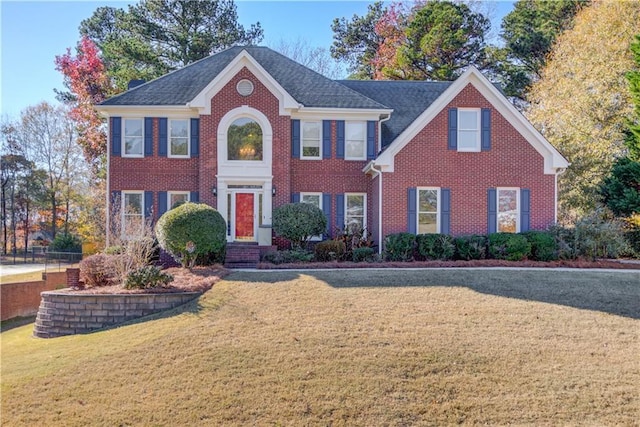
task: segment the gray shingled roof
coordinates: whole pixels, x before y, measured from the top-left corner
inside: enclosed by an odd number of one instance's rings
[[[387,109],[384,103],[377,102],[335,81],[331,80],[288,58],[266,47],[236,46],[213,55],[104,101],[102,105],[108,106],[125,105],[154,106],[185,105],[197,96],[242,50],[246,50],[296,101],[307,107],[371,109]]]
[[[342,80],[340,83],[374,100],[383,103],[394,110],[389,120],[382,123],[382,144],[383,148],[387,146],[396,138],[450,86],[453,82],[413,81],[384,81]]]

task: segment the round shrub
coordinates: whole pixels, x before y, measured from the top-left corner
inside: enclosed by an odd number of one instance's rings
[[[452,259],[455,251],[455,246],[453,242],[453,238],[451,236],[444,234],[420,234],[416,236],[417,250],[421,257],[428,260],[448,260]]]
[[[359,247],[353,249],[352,254],[352,258],[353,262],[371,262],[375,260],[376,256],[374,248],[370,247]]]
[[[480,260],[486,258],[486,248],[487,240],[486,236],[480,235],[468,235],[466,236],[461,236],[454,239],[456,258],[462,260]]]
[[[276,234],[290,241],[293,249],[299,249],[305,247],[311,238],[325,233],[327,226],[327,219],[323,212],[317,207],[308,203],[290,203],[278,207],[273,210],[272,223],[273,228]]]
[[[344,242],[340,240],[325,240],[327,241],[320,242],[315,245],[314,250],[316,260],[323,262],[342,260],[346,251]]]
[[[125,289],[147,289],[159,287],[164,287],[174,280],[172,275],[162,272],[157,266],[143,266],[128,273],[124,285]]]
[[[488,236],[489,252],[490,257],[497,259],[503,259],[511,261],[519,261],[528,257],[531,253],[531,245],[524,236],[519,234],[507,233],[493,233]]]
[[[550,261],[558,259],[558,246],[553,234],[549,232],[539,231],[530,231],[522,233],[531,245],[531,259],[538,261]]]
[[[226,224],[221,214],[211,207],[205,204],[188,202],[168,211],[160,217],[155,227],[156,236],[160,247],[170,254],[174,259],[185,267],[196,264],[205,265],[224,262],[226,243]]]
[[[384,258],[389,261],[412,261],[415,245],[415,235],[410,233],[395,233],[395,234],[386,235],[384,245]]]

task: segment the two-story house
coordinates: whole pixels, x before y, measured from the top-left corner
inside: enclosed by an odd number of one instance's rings
[[[369,229],[378,243],[388,234],[397,232],[466,234],[545,229],[556,221],[557,177],[569,164],[479,71],[471,67],[454,82],[404,81],[333,81],[265,47],[233,47],[149,82],[141,84],[97,106],[109,119],[108,190],[117,202],[122,221],[142,221],[146,215],[157,218],[179,200],[199,201],[215,207],[228,222],[228,242],[256,242],[264,246],[272,246],[271,221],[273,208],[292,201],[314,203],[324,211],[330,224],[328,234],[353,222]]]

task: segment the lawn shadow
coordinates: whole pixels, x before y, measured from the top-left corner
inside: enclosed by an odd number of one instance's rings
[[[465,287],[480,293],[530,301],[540,302],[602,312],[640,320],[640,272],[614,271],[535,269],[522,270],[510,269],[486,269],[422,269],[330,270],[322,271],[318,270],[237,272],[226,278],[230,280],[273,283],[294,280],[303,275],[312,276],[335,288],[372,287],[413,287],[438,286]]]

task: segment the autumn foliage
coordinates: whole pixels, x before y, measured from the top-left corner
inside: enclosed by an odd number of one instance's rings
[[[93,107],[112,95],[113,87],[107,74],[105,65],[100,56],[98,48],[88,37],[82,37],[77,47],[77,53],[74,57],[68,48],[66,54],[55,57],[56,69],[64,75],[64,82],[72,95],[70,102],[72,106],[70,115],[76,124],[79,135],[78,142],[82,146],[85,157],[92,162],[106,153],[106,135],[104,121]]]

